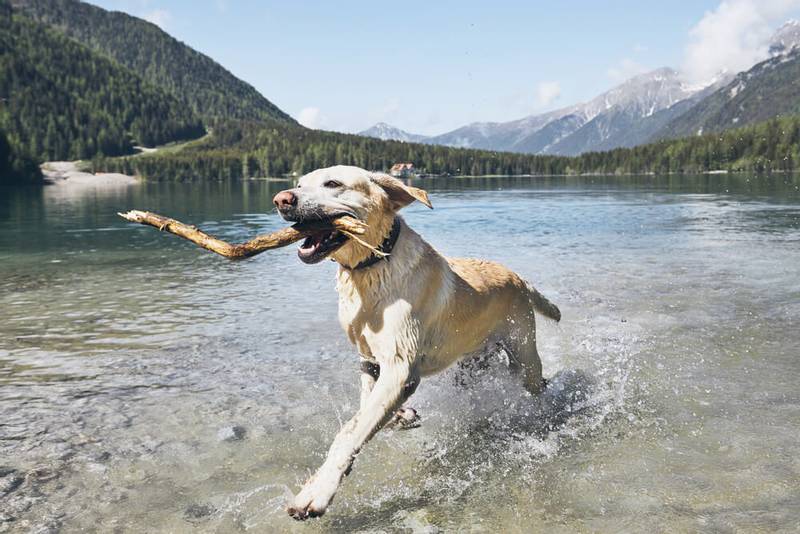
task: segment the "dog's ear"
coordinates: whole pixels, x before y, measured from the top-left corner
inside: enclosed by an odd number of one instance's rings
[[[392,203],[392,206],[396,211],[410,204],[415,200],[420,202],[432,209],[434,209],[429,199],[426,191],[415,187],[406,185],[401,181],[388,175],[382,174],[372,174],[371,181],[384,189]]]

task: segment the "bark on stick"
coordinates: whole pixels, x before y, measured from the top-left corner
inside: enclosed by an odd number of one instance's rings
[[[317,233],[327,231],[337,230],[350,236],[356,236],[365,233],[366,225],[354,218],[347,216],[340,217],[329,221],[302,222],[269,234],[260,235],[244,243],[238,244],[232,244],[209,235],[195,227],[155,213],[144,211],[132,210],[127,212],[117,214],[129,221],[152,226],[164,231],[177,235],[194,243],[201,247],[231,259],[239,259],[251,257],[267,250],[283,247]]]

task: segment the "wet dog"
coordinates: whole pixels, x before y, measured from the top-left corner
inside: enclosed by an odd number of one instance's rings
[[[421,377],[442,371],[457,362],[500,347],[508,354],[511,368],[518,372],[527,391],[536,395],[544,386],[540,360],[536,347],[534,310],[558,322],[561,311],[513,272],[499,264],[484,260],[445,258],[403,222],[398,211],[416,200],[432,208],[427,193],[390,176],[345,165],[315,171],[302,177],[295,188],[278,193],[273,200],[282,218],[294,222],[329,219],[347,215],[363,220],[370,228],[362,238],[372,249],[333,230],[308,237],[297,251],[301,261],[311,264],[329,258],[338,263],[339,322],[362,357],[360,410],[336,435],[323,464],[308,481],[286,509],[291,516],[300,520],[324,514],[360,449],[378,431],[387,424],[414,425],[416,411],[401,407],[417,388]]]

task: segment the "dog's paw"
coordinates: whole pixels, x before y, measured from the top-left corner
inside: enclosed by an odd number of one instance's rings
[[[302,521],[311,518],[322,517],[333,499],[338,483],[321,484],[317,477],[308,482],[286,508],[287,513],[295,520]]]
[[[401,407],[392,418],[387,425],[387,427],[399,430],[406,430],[419,427],[421,419],[416,410],[410,407]]]
[[[294,519],[298,521],[305,521],[306,519],[320,517],[325,513],[325,510],[320,511],[312,508],[310,503],[303,505],[294,504],[287,507],[287,513]]]

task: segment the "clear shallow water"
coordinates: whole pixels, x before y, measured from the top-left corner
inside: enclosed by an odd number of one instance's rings
[[[413,400],[424,421],[419,430],[380,433],[364,450],[325,518],[297,525],[282,512],[285,500],[319,464],[333,435],[357,407],[358,359],[337,324],[333,263],[305,267],[290,247],[235,264],[151,229],[127,224],[114,214],[133,207],[163,212],[235,241],[284,226],[271,209],[271,197],[284,183],[155,184],[103,190],[0,191],[0,531],[414,532],[451,531],[519,532],[628,531],[795,531],[800,520],[800,199],[798,179],[712,176],[656,179],[467,179],[427,182],[436,210],[408,209],[405,218],[446,255],[496,258],[519,272],[562,308],[562,324],[540,321],[539,341],[545,372],[554,385],[538,400],[527,396],[499,362],[462,389],[451,371],[422,383]],[[233,425],[244,429],[243,440],[226,440]]]

